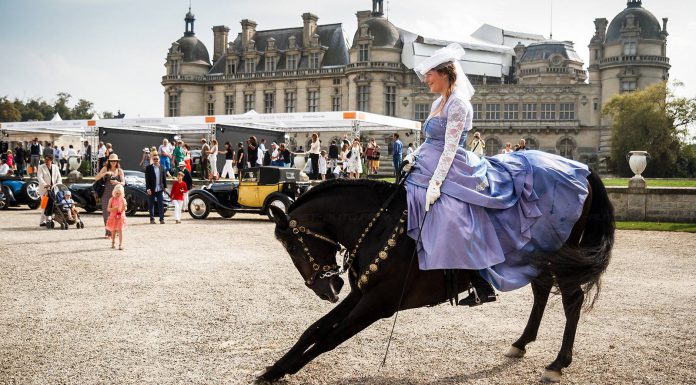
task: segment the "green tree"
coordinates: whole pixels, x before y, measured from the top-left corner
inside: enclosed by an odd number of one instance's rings
[[[54,104],[55,113],[58,113],[63,120],[69,120],[73,119],[72,112],[68,104],[70,100],[71,96],[70,94],[63,92],[57,93],[57,98]]]
[[[21,112],[16,107],[14,102],[10,101],[7,97],[0,97],[0,122],[13,122],[21,120]]]
[[[88,101],[84,99],[79,99],[77,104],[72,108],[71,114],[73,119],[90,119],[94,114],[93,107],[93,103]]]
[[[627,152],[635,150],[645,150],[650,154],[651,158],[644,175],[648,177],[683,177],[694,176],[695,155],[693,150],[689,150],[686,140],[688,125],[696,121],[696,99],[678,98],[668,89],[667,84],[663,82],[634,92],[626,93],[613,97],[604,108],[603,113],[613,119],[612,134],[612,156],[614,169],[622,176],[629,176],[633,175],[625,159]]]

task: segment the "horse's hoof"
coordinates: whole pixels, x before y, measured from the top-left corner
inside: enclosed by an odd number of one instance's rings
[[[514,346],[511,346],[509,350],[505,353],[505,356],[509,358],[522,358],[526,354],[526,350],[523,350],[518,348]]]
[[[546,383],[556,383],[560,382],[561,378],[561,372],[552,370],[545,369],[543,374],[541,378],[541,382]]]

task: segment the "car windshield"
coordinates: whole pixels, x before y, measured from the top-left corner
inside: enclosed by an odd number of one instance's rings
[[[142,172],[138,171],[124,170],[125,181],[124,181],[126,185],[145,185],[145,174]]]

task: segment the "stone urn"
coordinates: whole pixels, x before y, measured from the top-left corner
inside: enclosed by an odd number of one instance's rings
[[[304,154],[296,154],[294,158],[294,167],[297,169],[302,170],[305,168],[306,164],[306,162]]]
[[[630,151],[627,156],[628,163],[631,169],[635,175],[630,179],[629,184],[629,188],[645,188],[646,184],[644,179],[641,174],[645,170],[648,161],[650,157],[647,151]]]

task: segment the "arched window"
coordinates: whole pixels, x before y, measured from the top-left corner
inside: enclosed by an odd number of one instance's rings
[[[525,142],[526,149],[531,150],[538,150],[539,148],[539,144],[537,140],[535,138],[531,137],[526,137],[525,140],[526,144]]]
[[[496,138],[494,137],[490,137],[492,138],[487,138],[485,141],[485,155],[487,156],[491,156],[496,155],[500,153],[502,149],[501,147],[502,145],[500,141]]]
[[[558,143],[557,147],[560,155],[564,157],[569,159],[573,159],[574,151],[576,147],[574,141],[570,138],[562,138]]]

